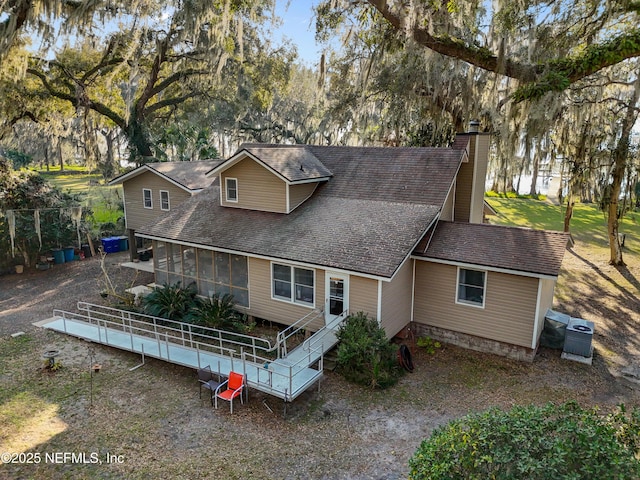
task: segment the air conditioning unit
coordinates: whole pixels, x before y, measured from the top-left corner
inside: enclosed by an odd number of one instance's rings
[[[563,352],[590,358],[592,355],[592,341],[594,330],[594,323],[589,321],[577,318],[571,318],[567,327],[566,330]]]

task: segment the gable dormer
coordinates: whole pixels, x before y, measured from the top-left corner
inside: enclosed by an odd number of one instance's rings
[[[209,172],[207,176],[218,176],[220,188],[220,204],[225,207],[284,213],[290,213],[312,195],[319,184],[328,180],[333,175],[306,146],[290,145],[245,145],[233,156]]]

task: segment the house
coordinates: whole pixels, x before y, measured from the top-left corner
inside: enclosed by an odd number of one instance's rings
[[[534,359],[546,311],[552,305],[554,289],[568,238],[564,233],[484,225],[484,189],[490,136],[474,131],[458,135],[451,148],[361,147],[247,144],[231,157],[212,167],[204,176],[214,183],[144,226],[138,217],[127,224],[138,236],[153,242],[155,283],[196,283],[200,295],[233,293],[239,309],[252,316],[288,325],[315,311],[321,313],[308,329],[315,330],[359,310],[376,318],[390,338],[410,326],[415,335],[428,335],[448,342],[519,359]],[[152,189],[153,175],[141,175],[133,188],[124,188],[128,214],[137,213],[127,195],[137,196],[138,205],[144,200],[143,189]]]
[[[137,228],[153,221],[158,217],[169,213],[194,194],[198,193],[211,184],[213,180],[204,175],[221,161],[219,160],[211,160],[195,162],[166,162],[148,163],[115,178],[107,184],[112,185],[123,185],[125,224],[129,238],[130,253],[133,261],[136,252],[135,232]]]

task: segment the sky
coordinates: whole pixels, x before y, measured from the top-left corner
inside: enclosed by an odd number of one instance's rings
[[[312,65],[319,61],[321,50],[315,43],[315,26],[312,8],[319,2],[306,0],[276,0],[276,14],[282,19],[283,25],[278,29],[273,32],[273,42],[278,43],[282,38],[287,38],[298,47],[298,53],[300,58],[305,64]]]

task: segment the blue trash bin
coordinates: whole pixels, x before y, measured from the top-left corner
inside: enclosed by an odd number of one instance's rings
[[[119,242],[119,251],[123,251],[123,252],[128,250],[128,238],[125,236],[120,236],[119,238],[118,236]]]
[[[120,241],[119,237],[108,237],[101,239],[103,247],[104,253],[114,253],[120,251]]]
[[[53,249],[52,252],[54,259],[54,263],[57,264],[61,264],[65,263],[65,258],[64,251],[61,249]]]
[[[74,260],[74,247],[66,247],[63,249],[64,253],[64,258],[65,262],[70,262]]]

